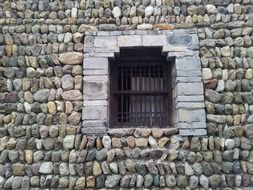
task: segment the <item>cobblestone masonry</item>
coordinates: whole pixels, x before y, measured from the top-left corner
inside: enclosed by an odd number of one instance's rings
[[[152,189],[178,189],[251,190],[253,186],[253,97],[252,93],[253,63],[253,0],[247,0],[87,0],[22,0],[12,1],[0,0],[0,189]],[[147,45],[167,43],[154,35],[165,33],[172,33],[180,29],[195,30],[198,37],[199,46],[196,50],[201,64],[204,97],[196,95],[177,96],[179,102],[203,102],[206,114],[206,123],[203,127],[207,132],[206,136],[183,137],[180,128],[190,127],[184,124],[177,128],[159,129],[111,129],[104,135],[99,137],[82,133],[82,120],[90,114],[85,98],[92,98],[89,89],[94,86],[86,82],[94,79],[90,75],[86,80],[85,75],[104,74],[108,70],[102,66],[95,74],[92,70],[83,68],[83,61],[90,57],[83,53],[93,50],[88,48],[93,45],[101,49],[100,59],[114,56],[116,43],[121,46],[134,46],[142,42],[135,37],[141,35]],[[97,105],[102,112],[107,112],[106,93],[100,93]],[[190,88],[180,84],[185,82],[186,78],[178,77],[179,85],[178,93],[192,93]],[[110,41],[111,46],[106,47],[112,54],[104,54],[103,40],[92,40],[95,34],[102,39]],[[178,76],[186,74],[192,75],[190,83],[200,81],[195,72],[177,71]],[[169,44],[178,43],[189,39],[168,37]],[[178,69],[191,64],[183,61],[178,64]],[[95,63],[84,62],[85,67],[97,67]],[[106,132],[99,122],[93,127]],[[175,55],[168,46],[169,57]],[[117,42],[112,40],[119,36]],[[104,76],[102,83],[108,79]],[[152,36],[157,40],[151,41]],[[179,107],[187,106],[183,103]]]

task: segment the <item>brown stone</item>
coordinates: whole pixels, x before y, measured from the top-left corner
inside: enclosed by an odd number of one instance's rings
[[[135,138],[133,136],[129,136],[126,140],[127,143],[129,148],[134,148],[135,146]]]
[[[93,176],[88,176],[86,180],[86,186],[89,188],[94,188],[95,186],[95,177]]]
[[[151,133],[151,129],[140,129],[141,135],[142,137],[146,137],[150,135]]]
[[[164,135],[164,130],[160,129],[152,129],[152,136],[156,138],[158,138],[162,137],[163,133]]]
[[[162,30],[173,30],[174,29],[174,25],[168,24],[157,24],[153,25],[154,30],[155,29]]]
[[[78,29],[78,32],[83,33],[87,31],[98,31],[97,27],[95,26],[88,25],[82,24],[81,24]]]
[[[83,60],[83,53],[77,52],[66,52],[68,53],[64,53],[60,54],[59,59],[59,60],[62,64],[66,64],[73,65],[82,64]]]
[[[76,135],[76,127],[67,126],[66,129],[67,136],[68,135]]]
[[[205,80],[204,83],[205,89],[216,89],[218,81],[217,79],[213,79],[211,80]]]
[[[65,100],[82,100],[82,95],[80,91],[78,90],[68,90],[70,91],[66,91],[61,94],[62,98]]]
[[[176,128],[167,128],[169,129],[164,129],[165,134],[166,136],[170,136],[173,135],[178,134],[178,129]]]
[[[136,138],[135,141],[136,147],[147,147],[148,143],[148,140],[144,138]]]
[[[112,138],[112,147],[117,148],[123,147],[122,146],[120,138]]]
[[[48,102],[47,107],[48,105],[48,111],[49,113],[54,115],[57,111],[57,110],[56,106],[54,102]]]
[[[76,190],[83,190],[85,186],[85,177],[81,177],[77,179],[75,187]]]
[[[97,150],[101,150],[103,147],[102,141],[101,137],[98,137],[96,140],[96,146]]]
[[[12,165],[12,169],[13,175],[20,176],[20,175],[24,175],[25,173],[25,165],[23,164],[17,163]]]
[[[102,174],[102,170],[100,165],[96,160],[93,165],[93,174],[94,176],[98,176]]]
[[[9,58],[12,54],[12,46],[14,45],[7,45],[6,44],[5,49],[6,54]]]
[[[159,147],[163,148],[167,143],[169,140],[169,138],[167,137],[161,137],[163,138],[159,139],[158,143]]]
[[[243,135],[243,127],[239,126],[237,126],[236,128],[235,126],[234,133],[235,131],[235,136],[240,137],[244,136]]]
[[[26,150],[25,153],[25,159],[27,163],[31,164],[33,161],[33,151],[31,150]]]

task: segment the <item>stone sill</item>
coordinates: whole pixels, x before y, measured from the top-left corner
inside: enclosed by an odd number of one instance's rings
[[[177,128],[119,128],[115,129],[108,129],[107,134],[112,137],[119,137],[130,136],[132,135],[136,137],[147,137],[150,135],[151,135],[156,138],[159,138],[164,135],[166,136],[170,136],[174,135],[179,134],[179,129]]]

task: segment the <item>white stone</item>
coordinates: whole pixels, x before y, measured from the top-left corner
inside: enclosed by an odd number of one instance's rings
[[[113,8],[112,15],[113,13],[114,18],[119,18],[121,15],[121,9],[117,6]]]
[[[155,9],[151,6],[149,6],[145,8],[145,17],[147,17],[147,18],[151,16],[153,14],[154,10]]]
[[[68,43],[72,41],[72,37],[73,37],[72,33],[67,32],[64,37],[64,43]]]
[[[2,188],[4,184],[5,180],[1,175],[0,177],[0,188]]]
[[[191,176],[194,175],[194,172],[191,166],[186,162],[185,165],[185,173],[187,176]]]
[[[52,162],[43,162],[40,166],[39,172],[43,174],[48,174],[52,173],[53,166]]]
[[[203,175],[201,175],[200,178],[200,185],[206,189],[208,189],[209,185],[209,181],[207,177]]]
[[[228,46],[223,47],[221,48],[221,52],[222,56],[227,57],[231,56],[230,55],[230,47]]]
[[[65,137],[63,141],[63,148],[66,149],[72,149],[74,146],[75,135],[69,135],[65,136]]]
[[[212,72],[210,68],[203,68],[202,71],[202,78],[203,80],[207,80],[212,79]]]
[[[61,176],[65,176],[69,174],[69,169],[67,164],[63,162],[63,163],[60,164],[59,168],[59,172]]]
[[[155,140],[156,139],[151,136],[149,136],[148,141],[151,147],[153,147],[153,148],[158,146],[157,141]]]
[[[235,145],[235,143],[233,139],[226,139],[225,141],[225,145],[226,149],[233,149]]]
[[[225,87],[225,84],[223,80],[219,80],[217,86],[216,91],[219,92],[223,92]]]
[[[77,8],[72,8],[71,11],[71,17],[76,18],[77,16],[77,12],[78,12]]]
[[[207,4],[206,7],[206,11],[207,9],[208,14],[216,14],[217,12],[217,10],[215,6],[211,4]]]
[[[32,107],[29,103],[26,102],[25,101],[24,106],[26,113],[31,113]]]
[[[104,136],[102,140],[103,145],[107,150],[111,149],[111,138],[108,136]]]
[[[59,59],[59,61],[63,64],[68,64],[72,65],[81,64],[83,61],[83,53],[77,52],[66,52],[68,53],[64,53],[60,54]]]
[[[253,77],[253,69],[249,68],[251,69],[247,69],[245,74],[245,78],[248,79],[252,79]]]
[[[144,24],[146,23],[138,25],[137,24],[137,29],[140,30],[150,30],[154,27],[153,26],[152,24]]]

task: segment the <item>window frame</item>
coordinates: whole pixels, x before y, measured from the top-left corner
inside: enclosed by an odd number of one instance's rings
[[[110,102],[109,95],[110,91],[109,82],[109,59],[114,59],[119,53],[120,48],[145,47],[160,47],[164,56],[168,59],[175,58],[175,72],[173,71],[175,78],[175,87],[172,91],[173,101],[175,108],[174,127],[178,128],[179,135],[184,136],[201,136],[207,134],[206,115],[204,100],[204,91],[199,53],[199,41],[196,27],[189,29],[166,30],[162,31],[152,30],[142,31],[138,30],[124,31],[110,31],[86,32],[84,42],[84,62],[83,66],[84,70],[84,92],[83,101],[84,105],[82,113],[82,133],[89,135],[100,135],[111,134],[110,121]],[[87,89],[87,85],[91,87],[93,83],[97,86],[96,88]],[[118,131],[123,130],[118,128]],[[98,86],[102,88],[97,88]]]
[[[110,122],[109,127],[112,128],[126,128],[124,127],[133,128],[139,127],[146,128],[151,128],[155,127],[162,128],[167,128],[173,126],[174,112],[175,112],[173,104],[172,91],[172,80],[172,73],[174,65],[173,59],[167,61],[166,57],[162,55],[162,49],[155,47],[137,47],[133,48],[124,48],[119,51],[124,53],[120,54],[109,62],[110,78],[109,76],[110,84]],[[167,100],[164,110],[165,120],[164,125],[161,120],[159,124],[146,124],[142,125],[143,122],[133,122],[129,121],[125,123],[118,121],[119,111],[118,99],[120,95],[124,94],[130,98],[135,95],[136,96],[142,96],[144,101],[146,101],[147,96],[154,97],[154,94],[158,95],[161,99],[166,98]],[[128,67],[132,67],[132,65],[141,67],[145,67],[145,63],[149,66],[150,63],[156,66],[162,67],[163,75],[163,85],[164,89],[154,90],[156,89],[151,89],[147,91],[139,90],[141,89],[130,90],[126,93],[118,89],[119,81],[119,70],[120,65],[124,65]],[[145,105],[149,102],[144,102],[144,109],[147,109]],[[158,114],[157,112],[148,113],[154,115]],[[141,116],[137,118],[138,119],[143,119],[143,117]],[[132,70],[130,75],[129,73],[129,77],[132,77]],[[142,115],[144,112],[138,112]],[[143,105],[141,103],[141,108]],[[123,107],[125,105],[120,105]],[[130,118],[125,118],[130,120]],[[130,102],[127,104],[131,104]],[[150,79],[149,84],[150,86]],[[149,73],[150,76],[150,70]]]

